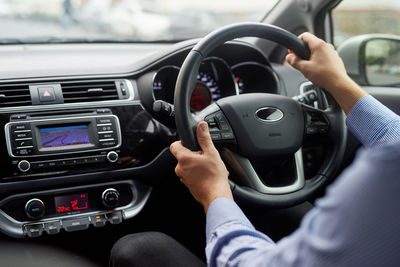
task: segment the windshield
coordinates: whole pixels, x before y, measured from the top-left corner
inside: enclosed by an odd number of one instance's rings
[[[197,37],[201,37],[220,26],[241,21],[260,21],[279,0],[251,0],[247,1],[239,0],[202,0],[198,1],[190,0],[0,0],[0,43],[49,42],[118,41],[146,42],[151,41],[165,41],[182,40]]]

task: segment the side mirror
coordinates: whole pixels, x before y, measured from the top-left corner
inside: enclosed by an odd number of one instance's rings
[[[353,37],[345,41],[337,50],[344,63],[349,76],[362,85],[389,86],[400,86],[400,37],[391,35],[387,35],[367,34]]]

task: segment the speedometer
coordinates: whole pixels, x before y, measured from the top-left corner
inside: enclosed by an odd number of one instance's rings
[[[221,92],[219,87],[216,81],[208,74],[204,72],[199,72],[197,76],[197,80],[206,86],[211,93],[213,102],[221,98]]]

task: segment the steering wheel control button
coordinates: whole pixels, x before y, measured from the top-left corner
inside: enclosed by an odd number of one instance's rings
[[[60,233],[61,225],[60,221],[54,221],[56,222],[52,222],[46,223],[44,225],[44,230],[45,230],[47,234],[52,235]]]
[[[24,172],[28,172],[30,170],[31,166],[30,162],[26,160],[23,160],[19,162],[17,166],[20,171],[26,173]]]
[[[41,224],[36,224],[34,225],[25,225],[25,229],[24,231],[28,236],[29,237],[33,238],[41,236],[43,231],[43,225]]]
[[[91,216],[90,218],[91,222],[95,227],[102,227],[106,225],[107,219],[105,215],[104,214],[102,215]]]
[[[114,208],[119,204],[120,196],[119,192],[115,189],[113,188],[109,188],[102,192],[102,202],[106,208]]]
[[[68,219],[62,220],[62,225],[64,229],[68,232],[70,232],[84,230],[88,229],[88,228],[90,224],[89,217],[84,217],[82,218],[72,219]]]
[[[107,160],[111,163],[113,163],[117,162],[119,156],[118,155],[115,151],[110,151],[109,153],[108,151],[106,158],[107,156]]]
[[[222,139],[221,134],[217,133],[212,133],[210,134],[212,139],[212,140],[217,141]]]
[[[227,140],[234,139],[234,136],[232,132],[225,132],[221,134],[222,138],[222,139]]]
[[[35,198],[28,201],[25,206],[25,212],[27,216],[31,219],[39,219],[43,217],[45,213],[45,206],[43,202],[39,199]]]
[[[122,213],[120,212],[115,212],[113,213],[108,215],[108,221],[112,224],[118,224],[122,223],[123,217],[122,218]]]

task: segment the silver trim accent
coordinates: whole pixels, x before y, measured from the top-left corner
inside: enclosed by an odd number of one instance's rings
[[[110,138],[106,139],[99,139],[99,142],[114,141],[114,138]]]
[[[20,161],[17,165],[18,169],[22,172],[24,173],[29,171],[31,167],[31,166],[30,162],[26,160],[24,160]],[[28,168],[25,170],[20,167],[21,162],[22,163],[24,162],[28,163]]]
[[[27,132],[31,132],[31,130],[16,130],[18,131],[14,131],[14,133],[20,133]]]
[[[54,118],[43,119],[31,120],[26,120],[15,122],[10,122],[6,124],[4,128],[5,132],[7,148],[9,156],[15,158],[26,158],[46,156],[50,155],[63,154],[70,154],[86,152],[102,151],[114,149],[119,148],[122,144],[122,136],[120,128],[119,118],[115,115],[106,114],[104,115],[85,116]],[[60,151],[60,153],[51,153],[36,155],[22,155],[16,156],[12,153],[11,138],[11,134],[10,130],[12,125],[16,124],[36,122],[51,121],[58,121],[63,120],[63,122],[70,120],[93,118],[103,118],[106,117],[112,117],[115,119],[117,132],[118,142],[117,146],[110,147],[93,149],[74,151]],[[33,146],[28,147],[33,149]],[[29,148],[27,147],[21,147],[24,148]]]
[[[16,147],[17,150],[22,149],[29,148],[33,148],[33,146],[23,146],[21,147]]]
[[[152,188],[137,181],[117,181],[115,182],[105,183],[83,186],[35,192],[19,194],[8,197],[0,201],[0,206],[9,201],[16,198],[28,195],[40,194],[55,193],[61,192],[71,189],[84,189],[102,186],[121,184],[129,184],[132,190],[133,198],[131,202],[124,206],[116,208],[110,211],[95,211],[70,215],[61,216],[54,218],[48,218],[33,222],[29,221],[17,221],[2,210],[0,208],[0,231],[9,236],[16,238],[23,238],[25,234],[24,231],[24,226],[27,225],[42,224],[50,222],[59,221],[61,222],[63,219],[76,218],[87,216],[93,216],[114,213],[112,212],[121,211],[124,219],[130,219],[139,213],[147,202],[151,194]]]
[[[118,153],[115,152],[115,151],[112,151],[108,152],[106,157],[109,162],[113,163],[117,162],[119,157]],[[112,154],[116,154],[116,159],[114,160],[110,159],[110,155]]]
[[[18,138],[14,140],[16,141],[21,141],[28,140],[32,140],[32,137],[29,137],[25,138]]]
[[[129,97],[126,99],[99,101],[87,102],[67,103],[57,104],[37,105],[21,106],[0,108],[0,113],[26,112],[37,111],[60,110],[66,109],[81,108],[94,108],[96,107],[101,108],[114,106],[129,105],[141,105],[140,99],[135,99],[136,95],[135,94],[136,82],[132,80],[126,79],[109,79],[112,80],[122,80],[126,82],[128,89]],[[56,80],[52,81],[45,82],[41,85],[46,85],[46,83],[61,83]],[[89,78],[88,81],[104,79],[106,78]],[[32,84],[41,84],[41,81],[35,82],[32,81]],[[60,80],[63,78],[57,78]],[[28,80],[26,83],[30,83]],[[77,77],[74,78],[77,79]]]
[[[97,132],[98,134],[102,134],[113,133],[113,131],[104,131],[100,132]]]
[[[113,124],[109,123],[105,123],[103,124],[95,124],[99,127],[104,126],[110,126]]]
[[[287,186],[277,187],[270,187],[265,185],[261,180],[253,167],[251,163],[248,159],[228,150],[223,150],[222,155],[238,173],[241,173],[241,175],[245,181],[244,182],[249,186],[262,193],[274,195],[291,193],[300,190],[305,184],[304,170],[302,154],[302,149],[300,148],[294,155],[295,159],[296,171],[296,179],[293,184]]]
[[[280,109],[273,107],[265,107],[257,109],[255,113],[254,114],[256,119],[263,122],[275,122],[279,121],[284,118],[284,114]],[[257,113],[262,110],[269,110],[267,109],[271,109],[275,110],[270,116],[274,114],[277,112],[279,113],[279,117],[275,119],[268,119],[268,117],[265,119],[259,117]]]
[[[120,195],[119,193],[116,189],[112,188],[108,188],[102,192],[102,197],[101,195],[103,205],[109,208],[110,208],[108,204],[105,203],[105,199],[104,197],[106,193],[110,191],[114,191],[116,194],[118,198],[118,202],[119,200]]]
[[[310,81],[306,81],[308,82],[303,82],[300,86],[300,94],[304,94],[305,92],[305,87],[312,85],[315,85]],[[314,101],[313,105],[315,106],[313,107],[318,109],[318,102],[316,101]]]

